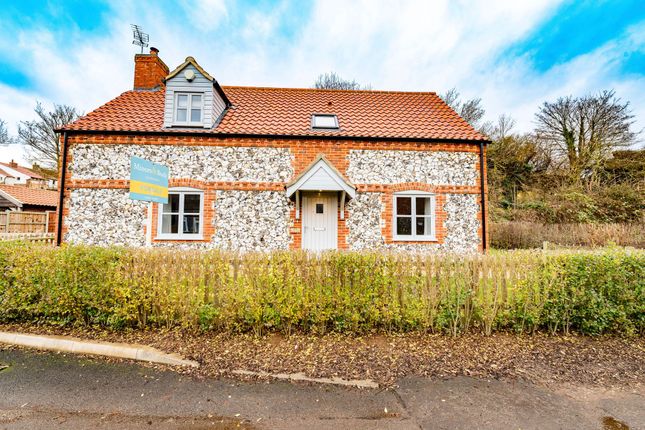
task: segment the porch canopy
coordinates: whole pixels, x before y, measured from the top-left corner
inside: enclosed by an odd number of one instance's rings
[[[347,197],[354,198],[356,194],[356,187],[352,184],[322,155],[318,155],[316,159],[306,169],[287,185],[286,191],[289,198],[295,195],[296,203],[296,218],[299,219],[299,209],[300,191],[315,191],[319,192],[328,191],[332,191],[341,192],[341,219],[344,219],[344,204]]]

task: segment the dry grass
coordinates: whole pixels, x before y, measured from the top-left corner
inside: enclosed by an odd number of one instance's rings
[[[645,248],[645,225],[641,223],[627,224],[545,224],[529,222],[502,222],[490,224],[490,233],[491,247],[499,249],[522,249],[541,248],[545,242],[559,246],[572,247],[599,247],[611,245],[628,246],[639,248]]]

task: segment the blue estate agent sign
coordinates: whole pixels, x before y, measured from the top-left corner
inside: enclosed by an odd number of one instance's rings
[[[130,199],[168,204],[168,181],[169,171],[168,167],[158,164],[153,163],[147,160],[132,156],[131,161],[130,188]]]

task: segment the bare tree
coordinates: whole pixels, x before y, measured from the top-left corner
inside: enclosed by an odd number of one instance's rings
[[[508,115],[504,114],[499,116],[495,125],[491,127],[491,135],[492,142],[489,146],[487,151],[488,181],[491,186],[492,200],[499,201],[500,197],[508,203],[514,203],[518,192],[526,188],[534,179],[534,174],[544,172],[549,168],[550,160],[535,142],[535,137],[529,134],[522,134],[514,132],[515,120]]]
[[[493,128],[491,134],[493,140],[496,141],[502,140],[511,135],[514,128],[515,128],[516,122],[511,116],[506,114],[503,114],[498,117],[498,122]]]
[[[624,103],[616,97],[614,91],[604,91],[598,94],[575,98],[571,96],[560,98],[554,102],[545,102],[536,115],[536,134],[540,142],[557,157],[565,159],[572,176],[579,180],[583,176],[594,173],[615,149],[628,146],[635,142],[637,134],[630,129],[635,120],[629,109],[629,102]]]
[[[5,146],[10,144],[13,143],[13,138],[10,136],[6,127],[6,123],[4,120],[0,119],[0,146]]]
[[[371,85],[362,86],[354,80],[346,80],[344,79],[334,72],[320,74],[316,80],[314,87],[318,89],[351,90],[371,90]]]
[[[73,106],[61,105],[54,105],[54,111],[46,112],[42,105],[38,101],[35,111],[38,116],[38,120],[28,121],[21,121],[18,128],[18,141],[26,147],[29,153],[30,161],[39,163],[48,168],[58,168],[60,161],[60,152],[59,133],[53,131],[77,119],[80,115]]]
[[[474,98],[469,100],[463,101],[460,98],[460,93],[454,88],[452,88],[440,96],[445,102],[473,127],[485,133],[490,131],[492,124],[488,123],[480,123],[486,113],[481,103],[481,98]]]

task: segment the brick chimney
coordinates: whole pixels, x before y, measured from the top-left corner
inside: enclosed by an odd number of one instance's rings
[[[12,159],[10,163],[9,162],[9,167],[13,168],[17,168],[18,167],[18,163],[17,163]]]
[[[165,87],[164,79],[169,73],[169,68],[158,56],[158,49],[151,47],[149,54],[135,54],[135,61],[134,84],[134,90],[150,90]]]

